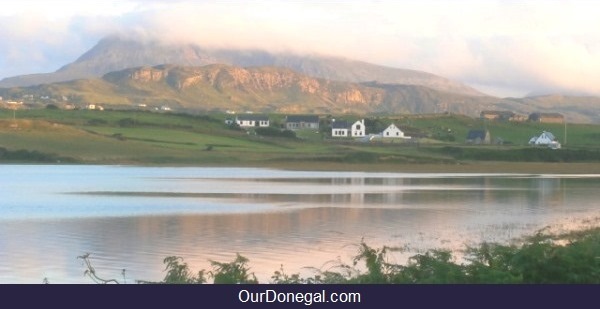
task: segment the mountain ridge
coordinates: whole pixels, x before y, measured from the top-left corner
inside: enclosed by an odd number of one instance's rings
[[[15,93],[34,93],[38,97],[62,98],[66,97],[81,104],[89,103],[102,104],[109,106],[133,106],[141,104],[157,106],[167,105],[177,109],[202,110],[249,110],[261,112],[310,113],[355,113],[359,114],[396,113],[433,113],[443,111],[473,115],[474,105],[480,106],[483,98],[453,93],[447,93],[422,86],[410,85],[381,84],[376,82],[362,83],[342,82],[316,78],[298,73],[288,68],[267,66],[259,67],[242,67],[220,64],[212,64],[200,67],[169,65],[147,66],[126,69],[105,74],[102,78],[82,79],[73,81],[4,90],[6,96],[11,96],[11,90]],[[487,103],[492,103],[494,98],[485,96]]]
[[[418,85],[385,84],[377,82],[351,83],[316,78],[298,73],[288,68],[267,66],[261,67],[242,67],[220,64],[212,64],[200,67],[170,65],[144,66],[111,72],[100,78],[85,79],[20,88],[10,88],[0,89],[0,96],[10,99],[17,99],[26,94],[30,97],[47,99],[37,100],[38,104],[59,104],[74,103],[82,108],[87,104],[101,104],[107,107],[130,109],[139,105],[160,107],[168,106],[176,110],[188,110],[193,112],[217,110],[222,111],[230,110],[296,114],[302,113],[337,114],[351,113],[364,115],[393,114],[453,113],[476,117],[484,110],[506,110],[525,115],[534,112],[558,112],[564,114],[568,121],[585,123],[600,122],[600,115],[597,111],[600,106],[600,97],[573,97],[557,95],[528,98],[509,98],[501,99],[493,97],[472,96],[441,91]]]
[[[75,61],[62,67],[54,73],[36,74],[6,78],[0,82],[0,93],[6,98],[19,98],[11,88],[21,85],[36,85],[19,88],[24,92],[39,92],[47,96],[53,93],[68,97],[80,97],[79,101],[128,105],[153,101],[157,104],[164,104],[199,110],[228,108],[228,103],[236,108],[252,110],[288,112],[292,113],[309,112],[402,113],[429,113],[452,112],[477,117],[482,110],[507,110],[526,115],[533,112],[556,112],[564,114],[569,122],[600,122],[600,98],[587,96],[549,95],[520,98],[498,98],[486,95],[462,84],[426,72],[386,67],[344,58],[312,55],[304,56],[287,53],[272,53],[258,50],[208,49],[189,44],[170,45],[157,42],[124,39],[119,37],[106,37]],[[297,80],[312,80],[272,92],[259,83],[254,87],[234,81],[232,89],[224,79],[216,85],[206,83],[194,88],[182,89],[192,84],[191,80],[178,84],[191,68],[210,66],[233,67],[249,71],[251,75],[269,69],[284,72]],[[139,70],[140,68],[171,69],[169,80],[154,84],[158,89],[146,89],[148,85],[135,85],[124,81],[108,80],[101,77],[115,77],[125,70]],[[328,94],[308,92],[305,85],[319,85],[318,89],[329,89]],[[330,97],[333,93],[341,97]]]
[[[339,57],[311,55],[307,56],[288,53],[272,53],[261,50],[207,49],[194,44],[165,44],[154,41],[145,42],[112,35],[101,40],[92,48],[86,52],[75,61],[62,67],[54,73],[33,74],[6,78],[0,81],[0,87],[21,87],[86,78],[99,77],[107,73],[133,67],[169,64],[188,66],[201,66],[220,63],[243,67],[262,66],[273,66],[286,67],[308,76],[346,82],[365,82],[376,81],[381,83],[394,84],[419,85],[443,91],[476,96],[486,96],[486,95],[466,85],[429,73],[420,71],[387,67]]]

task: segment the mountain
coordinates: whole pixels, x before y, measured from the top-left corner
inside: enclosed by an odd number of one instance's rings
[[[104,39],[74,62],[66,65],[53,73],[18,76],[0,81],[0,95],[9,98],[21,98],[17,93],[38,93],[45,97],[64,96],[70,101],[104,103],[127,106],[134,104],[148,103],[200,110],[221,109],[291,112],[419,113],[446,112],[460,113],[476,117],[483,110],[507,110],[526,115],[532,112],[562,112],[570,122],[600,122],[600,98],[594,97],[555,95],[520,98],[496,98],[485,95],[465,85],[425,72],[386,67],[342,58],[286,53],[272,53],[256,50],[208,49],[189,44],[171,45],[154,42],[125,39],[113,36]],[[150,82],[126,76],[145,76],[149,71],[162,72],[163,79]],[[275,83],[269,79],[295,81],[290,84]],[[209,79],[200,76],[214,76]],[[202,82],[191,83],[195,79]],[[17,89],[11,87],[27,87]]]
[[[100,78],[92,78],[26,87],[0,89],[0,96],[8,98],[31,97],[34,103],[62,105],[67,102],[82,106],[93,103],[115,108],[130,108],[142,104],[152,107],[168,106],[176,110],[200,111],[221,110],[291,113],[325,113],[336,114],[345,113],[368,114],[417,114],[449,112],[477,117],[482,110],[506,110],[525,115],[534,112],[558,112],[564,114],[569,122],[600,123],[600,97],[576,97],[557,95],[526,98],[508,98],[502,99],[486,96],[474,96],[441,91],[423,86],[413,85],[385,84],[377,82],[352,83],[316,78],[281,67],[243,67],[219,64],[203,66],[182,66],[172,65],[146,66],[111,72]]]
[[[1,88],[28,86],[102,76],[104,74],[128,68],[166,64],[189,66],[202,66],[210,64],[227,64],[240,67],[269,66],[285,67],[312,77],[349,82],[374,82],[386,84],[418,85],[445,92],[473,96],[486,96],[471,87],[425,72],[385,67],[364,62],[335,57],[297,55],[290,53],[273,53],[257,50],[210,49],[190,44],[172,45],[155,42],[144,42],[112,36],[104,39],[74,62],[63,67],[54,73],[36,74],[5,78],[0,83]]]
[[[66,82],[40,85],[22,88],[4,89],[0,94],[10,97],[15,93],[26,93],[38,97],[46,97],[56,103],[62,103],[66,98],[69,102],[81,105],[92,103],[108,106],[130,108],[136,105],[144,104],[148,106],[168,106],[173,109],[202,111],[213,110],[225,110],[290,113],[395,113],[423,113],[450,112],[476,116],[477,111],[496,100],[491,97],[478,97],[441,91],[422,86],[408,85],[384,84],[375,82],[361,83],[342,82],[311,77],[283,67],[242,67],[218,64],[203,66],[188,66],[162,65],[151,67],[132,68],[105,74],[102,78],[82,79]]]

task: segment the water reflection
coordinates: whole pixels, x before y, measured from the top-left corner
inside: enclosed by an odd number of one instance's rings
[[[0,208],[0,283],[39,283],[45,277],[56,283],[87,282],[82,276],[83,267],[75,257],[89,251],[94,255],[96,268],[120,279],[120,270],[125,268],[130,279],[160,280],[163,276],[162,258],[172,255],[182,256],[195,269],[210,268],[208,260],[231,261],[237,252],[247,257],[262,283],[282,264],[290,272],[301,271],[303,266],[319,266],[338,257],[346,259],[356,253],[356,245],[362,238],[373,246],[386,245],[408,249],[399,259],[433,247],[459,248],[482,241],[506,241],[550,224],[600,216],[598,187],[600,180],[598,175],[580,176],[454,174],[420,174],[309,172],[294,172],[258,169],[103,167],[95,166],[2,166],[0,193],[3,197]]]
[[[439,178],[377,178],[373,177],[357,178],[335,177],[331,178],[231,179],[218,180],[210,179],[178,179],[175,189],[180,191],[105,191],[73,192],[77,194],[96,196],[186,198],[190,199],[219,200],[241,203],[260,203],[285,207],[308,207],[317,205],[335,207],[381,207],[402,208],[409,205],[452,207],[456,205],[461,208],[467,207],[477,210],[490,205],[494,207],[500,204],[510,207],[517,206],[531,210],[548,205],[560,206],[565,204],[567,184],[576,182],[576,179],[547,178],[543,177],[523,177],[509,178],[505,177]]]

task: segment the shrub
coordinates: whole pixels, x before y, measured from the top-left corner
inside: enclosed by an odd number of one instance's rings
[[[387,263],[389,247],[378,249],[370,247],[361,241],[358,254],[354,257],[352,266],[339,262],[323,271],[317,269],[313,277],[302,277],[298,274],[286,274],[282,267],[271,276],[272,283],[281,284],[315,283],[320,284],[360,283],[377,284],[403,283],[424,284],[490,283],[495,284],[517,283],[534,284],[558,283],[563,284],[600,284],[600,227],[589,230],[564,235],[547,235],[540,232],[529,238],[520,246],[510,246],[488,243],[484,243],[478,247],[467,249],[466,263],[457,265],[451,252],[446,250],[431,250],[411,257],[406,265]],[[167,274],[161,283],[206,283],[210,277],[214,283],[237,284],[259,283],[248,266],[248,259],[238,254],[232,262],[221,262],[211,261],[212,271],[201,270],[194,275],[181,257],[172,256],[164,259]],[[100,283],[119,283],[116,279],[101,279],[89,261],[89,254],[80,257],[86,261],[85,275]],[[363,262],[366,270],[363,274],[356,266]],[[566,241],[566,245],[559,245],[556,240]]]

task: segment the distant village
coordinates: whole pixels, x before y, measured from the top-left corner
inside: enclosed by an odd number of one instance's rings
[[[355,138],[356,140],[365,142],[383,139],[412,140],[411,136],[406,135],[404,131],[393,123],[390,123],[382,132],[368,132],[364,119],[353,121],[349,121],[342,119],[331,119],[330,130],[330,134],[331,138]],[[519,115],[512,112],[500,111],[482,111],[480,117],[484,121],[536,122],[543,123],[565,123],[564,115],[556,113],[533,113],[528,116]],[[285,117],[284,129],[293,131],[307,129],[318,131],[320,128],[320,119],[318,115],[289,115]],[[242,114],[233,118],[229,118],[224,122],[228,125],[236,125],[243,129],[262,127],[269,127],[271,124],[268,115]],[[485,129],[470,130],[465,139],[466,144],[482,145],[491,144],[503,144],[501,139],[492,140],[489,130]],[[555,149],[561,148],[561,145],[556,138],[551,132],[543,131],[537,136],[533,136],[527,143],[533,146],[543,146]]]
[[[345,139],[352,138],[358,141],[367,142],[381,140],[392,140],[411,141],[415,138],[408,135],[398,126],[394,123],[389,123],[386,128],[379,132],[369,132],[365,123],[365,119],[354,120],[350,121],[345,119],[330,119],[327,128],[332,139]],[[480,119],[484,121],[511,122],[565,123],[564,115],[557,113],[551,113],[535,112],[528,115],[519,114],[509,111],[486,110],[480,113]],[[249,112],[237,115],[232,111],[227,111],[232,117],[225,120],[226,125],[235,125],[242,129],[262,128],[271,127],[271,121],[268,115],[256,114]],[[312,130],[317,131],[321,130],[322,122],[319,115],[287,115],[281,129],[293,131],[302,130]],[[470,130],[465,138],[465,143],[475,145],[503,144],[502,138],[492,139],[490,131],[484,128]],[[543,131],[532,137],[527,143],[533,146],[541,146],[556,149],[561,149],[561,145],[552,132]],[[101,111],[105,109],[101,104],[86,104],[82,106],[68,103],[68,98],[62,97],[66,103],[61,105],[61,109],[70,110],[83,109]],[[0,96],[0,107],[16,110],[33,107],[21,101],[4,101]],[[173,112],[172,108],[168,106],[149,106],[145,104],[137,104],[134,109],[161,112]],[[41,96],[42,101],[49,98]],[[49,103],[47,107],[51,106],[57,107]],[[27,96],[23,99],[32,99]]]
[[[527,116],[514,113],[510,111],[481,111],[480,118],[485,121],[525,122],[526,121],[542,123],[562,123],[566,124],[564,115],[557,113],[544,113],[538,112],[532,113]],[[553,149],[561,149],[561,144],[551,132],[543,131],[539,134],[541,135],[533,136],[528,142],[528,144],[534,146],[544,146]],[[470,130],[467,136],[466,142],[472,144],[493,144],[489,131],[485,129],[483,130]],[[499,144],[503,142],[497,139],[494,144]]]

